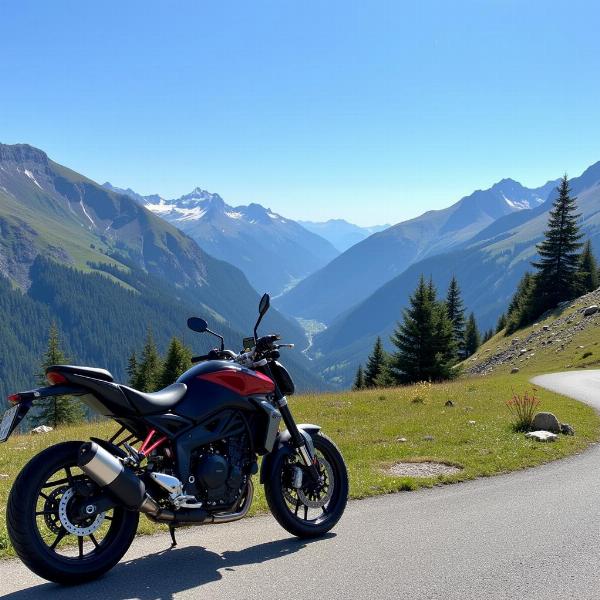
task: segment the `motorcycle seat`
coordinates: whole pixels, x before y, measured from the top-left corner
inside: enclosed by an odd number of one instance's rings
[[[139,411],[140,414],[145,415],[158,414],[167,411],[175,406],[185,395],[187,391],[187,384],[179,383],[175,383],[159,391],[151,393],[142,392],[134,389],[127,386],[121,385],[121,389],[135,409]]]
[[[67,376],[70,375],[77,375],[101,380],[111,382],[115,381],[112,375],[108,370],[83,366],[65,365],[54,365],[45,369],[46,374],[49,372],[56,372]]]

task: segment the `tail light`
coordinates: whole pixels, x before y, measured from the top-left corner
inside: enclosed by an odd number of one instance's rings
[[[66,377],[62,374],[54,371],[50,371],[46,374],[46,378],[51,385],[55,385],[62,384],[66,383],[67,381]]]
[[[15,393],[8,396],[8,402],[12,404],[16,404],[20,403],[21,399],[21,397],[19,393]]]

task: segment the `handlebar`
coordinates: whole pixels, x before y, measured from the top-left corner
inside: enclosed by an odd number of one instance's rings
[[[292,343],[278,344],[274,343],[279,340],[280,336],[276,334],[271,335],[263,336],[257,340],[255,348],[247,352],[237,354],[229,350],[220,350],[215,348],[207,354],[192,357],[190,361],[194,364],[199,362],[211,360],[234,360],[241,364],[249,366],[261,366],[260,364],[268,358],[273,359],[279,358],[278,348],[293,348],[296,346]]]

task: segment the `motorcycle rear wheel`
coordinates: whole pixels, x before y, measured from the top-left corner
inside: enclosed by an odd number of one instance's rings
[[[82,442],[73,441],[57,444],[46,449],[30,460],[17,477],[9,496],[7,508],[7,527],[10,539],[17,554],[29,569],[44,579],[66,585],[81,583],[95,579],[113,567],[127,551],[135,535],[139,519],[139,513],[119,507],[90,518],[88,522],[71,523],[68,514],[69,499],[73,497],[74,481],[86,481],[86,476],[76,467],[78,452]]]

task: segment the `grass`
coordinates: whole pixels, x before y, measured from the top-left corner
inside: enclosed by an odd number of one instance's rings
[[[510,413],[506,405],[513,391],[521,393],[531,388],[526,375],[520,374],[466,379],[437,385],[301,396],[291,400],[292,409],[298,422],[318,423],[339,446],[343,453],[349,468],[352,498],[357,498],[489,476],[533,466],[580,452],[600,436],[600,419],[592,408],[575,401],[544,390],[538,390],[542,410],[554,412],[562,422],[569,422],[576,430],[576,437],[561,436],[554,444],[541,444],[527,439],[512,428]],[[108,437],[117,428],[112,422],[101,422],[63,428],[42,436],[25,435],[15,436],[0,448],[0,556],[13,556],[7,536],[4,516],[8,493],[16,475],[28,459],[47,446],[68,439],[86,439],[90,436]],[[397,461],[419,461],[434,460],[459,466],[463,469],[455,475],[423,479],[389,476],[386,468]],[[267,507],[259,485],[251,514],[265,511]],[[158,528],[143,517],[140,522],[140,533],[150,533]],[[450,399],[455,406],[444,405]]]

